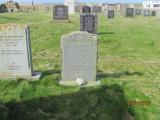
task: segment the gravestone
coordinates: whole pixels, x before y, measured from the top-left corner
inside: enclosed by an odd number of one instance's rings
[[[92,13],[98,13],[99,11],[99,6],[95,6],[97,5],[93,6],[92,7]]]
[[[64,0],[64,5],[68,6],[68,10],[69,8],[68,12],[69,10],[69,14],[74,14],[75,12],[75,0]]]
[[[100,6],[99,5],[98,10],[99,13],[102,12],[102,6]]]
[[[156,16],[156,11],[152,11],[151,14],[151,16]]]
[[[57,5],[54,7],[53,14],[53,19],[56,20],[68,20],[68,7],[64,5]]]
[[[82,14],[80,17],[80,31],[86,31],[93,34],[97,34],[98,20],[98,19],[97,15],[87,14]]]
[[[30,36],[29,27],[25,25],[0,25],[0,79],[13,79],[20,78],[31,79],[35,80],[40,78],[40,74],[38,73],[33,72],[32,68],[32,59],[30,41]]]
[[[144,16],[150,16],[151,12],[150,14],[150,10],[144,10]]]
[[[97,40],[97,36],[91,34],[86,32],[73,32],[73,33],[66,35],[62,36],[61,40],[62,58],[62,79],[60,82],[60,84],[65,85],[86,85],[88,84],[93,85],[100,84],[100,82],[96,82],[96,72],[97,54],[97,44],[98,46]]]
[[[81,9],[80,5],[76,5],[75,7],[75,11],[76,13],[80,13]]]
[[[160,10],[157,10],[156,13],[156,19],[160,20]]]
[[[108,18],[114,18],[114,10],[108,10]]]
[[[134,17],[134,8],[127,8],[126,11],[126,17]]]
[[[91,13],[91,7],[89,6],[83,6],[82,8],[82,12],[85,13]]]
[[[136,15],[141,15],[141,9],[136,9],[135,12]]]

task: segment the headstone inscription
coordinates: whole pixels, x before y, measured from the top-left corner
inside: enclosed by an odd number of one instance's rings
[[[150,10],[144,10],[144,16],[150,16],[151,12],[150,14]]]
[[[126,11],[126,17],[134,17],[134,8],[127,8]]]
[[[82,12],[85,13],[91,13],[91,7],[89,6],[83,6],[82,8]]]
[[[136,9],[135,12],[136,15],[141,15],[141,9]]]
[[[98,20],[98,19],[97,15],[89,14],[82,14],[80,17],[80,31],[86,31],[93,34],[97,34]]]
[[[62,58],[62,79],[60,82],[60,84],[65,85],[84,85],[89,84],[91,85],[100,84],[100,82],[96,82],[96,71],[97,53],[97,36],[91,34],[86,32],[73,32],[73,33],[66,35],[62,36],[61,40]]]
[[[68,20],[68,7],[64,5],[56,5],[55,7],[54,5],[53,15],[53,19],[56,20]]]
[[[0,25],[0,79],[13,79],[20,78],[31,79],[36,80],[40,78],[40,74],[38,73],[33,72],[32,67],[32,57],[31,53],[30,36],[29,27],[25,25]]]
[[[108,10],[108,18],[114,18],[114,10]]]
[[[152,11],[151,14],[151,16],[156,16],[156,11]]]

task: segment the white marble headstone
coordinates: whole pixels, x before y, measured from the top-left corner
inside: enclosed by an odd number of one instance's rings
[[[32,77],[34,73],[33,74],[32,67],[32,60],[31,51],[30,40],[29,27],[25,25],[0,25],[0,79],[9,78],[19,78],[28,77]]]
[[[64,0],[64,5],[68,6],[69,10],[69,14],[74,14],[75,12],[75,0]]]

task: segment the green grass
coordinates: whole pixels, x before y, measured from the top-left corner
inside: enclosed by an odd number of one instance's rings
[[[60,39],[62,35],[79,30],[79,15],[71,16],[71,23],[66,23],[52,22],[52,13],[37,12],[27,13],[0,14],[0,24],[10,23],[25,24],[30,25],[33,60],[34,70],[44,72],[41,80],[32,82],[20,79],[15,81],[0,81],[0,120],[80,120],[127,120],[127,117],[132,120],[132,116],[136,120],[160,120],[160,94],[159,96],[160,88],[160,38],[160,21],[158,21],[153,17],[145,17],[125,18],[121,16],[114,18],[116,19],[108,20],[103,14],[99,15],[99,25],[98,32],[100,33],[98,37],[99,43],[99,54],[97,66],[97,79],[101,80],[102,86],[85,88],[60,86],[58,82],[61,78],[60,69],[61,71],[60,48]],[[134,100],[151,101],[151,105],[141,106],[127,106],[127,101],[132,101]]]

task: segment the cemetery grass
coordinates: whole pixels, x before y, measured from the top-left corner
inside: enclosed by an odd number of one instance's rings
[[[10,13],[0,14],[0,23],[3,24],[13,23],[30,25],[33,62],[34,70],[43,72],[41,79],[38,81],[28,81],[20,79],[14,81],[10,80],[4,80],[0,81],[0,119],[3,120],[79,120],[130,120],[134,119],[137,120],[160,120],[160,94],[159,96],[160,89],[160,53],[160,23],[153,17],[145,17],[125,18],[120,16],[113,19],[108,20],[104,15],[100,14],[99,19],[98,37],[99,43],[98,47],[99,51],[97,67],[97,79],[101,81],[101,86],[90,87],[86,88],[74,87],[67,87],[59,85],[58,82],[61,78],[61,60],[60,37],[64,34],[79,30],[79,15],[71,16],[71,23],[52,22],[52,13],[35,12],[31,13],[18,13],[8,14]],[[128,105],[128,101],[135,101],[150,102],[148,105],[142,104]]]

